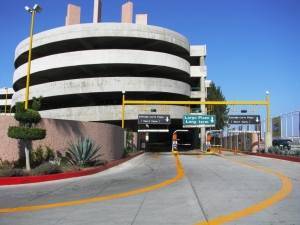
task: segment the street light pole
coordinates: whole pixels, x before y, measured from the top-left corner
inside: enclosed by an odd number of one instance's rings
[[[25,102],[25,109],[28,109],[28,104],[29,92],[30,74],[31,63],[32,45],[33,32],[34,24],[34,14],[36,13],[40,13],[42,10],[42,8],[36,4],[37,5],[34,5],[33,9],[32,9],[27,6],[25,8],[28,12],[32,14],[31,24],[30,33],[29,54],[28,52],[28,65],[27,72],[26,85]]]

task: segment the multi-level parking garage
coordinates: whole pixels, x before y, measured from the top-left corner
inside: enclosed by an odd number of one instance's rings
[[[6,115],[10,114],[11,116],[11,107],[12,97],[14,93],[13,89],[12,88],[8,88],[4,87],[5,88],[0,88],[0,115]]]
[[[206,96],[205,86],[206,68],[204,61],[206,54],[206,46],[191,46],[187,38],[180,34],[165,28],[141,24],[119,23],[89,23],[61,27],[39,33],[33,36],[32,54],[29,101],[34,97],[43,96],[41,111],[42,117],[47,118],[88,121],[98,121],[121,125],[122,91],[125,91],[126,99],[141,100],[203,100]],[[137,115],[143,113],[150,113],[151,109],[155,109],[157,114],[170,114],[172,122],[168,129],[181,128],[183,114],[189,113],[189,106],[183,105],[171,105],[167,106],[161,105],[125,105],[125,126],[137,131]],[[13,82],[14,95],[12,101],[12,106],[18,101],[24,101],[26,80],[29,39],[25,39],[17,46],[15,56],[15,70]],[[195,106],[200,108],[205,106]]]

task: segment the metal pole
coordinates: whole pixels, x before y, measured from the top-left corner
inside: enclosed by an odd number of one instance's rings
[[[124,115],[125,109],[124,111],[125,106],[124,108],[125,104],[125,91],[122,91],[122,95],[123,93],[122,98],[122,128],[124,128]]]
[[[266,93],[267,108],[267,132],[270,132],[270,107],[269,96],[269,92]]]
[[[34,17],[35,11],[33,10],[31,11],[32,17],[31,23],[30,36],[29,50],[28,57],[28,64],[27,73],[26,86],[25,103],[25,109],[28,109],[28,105],[29,91],[30,74],[31,61],[32,47],[32,40],[34,24]]]

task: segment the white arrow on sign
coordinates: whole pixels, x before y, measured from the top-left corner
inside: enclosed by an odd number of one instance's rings
[[[213,117],[211,117],[211,121],[213,124],[214,120]]]
[[[256,118],[256,122],[259,122],[259,120],[257,116]]]
[[[169,120],[168,116],[167,118],[166,116],[166,122],[170,121]]]

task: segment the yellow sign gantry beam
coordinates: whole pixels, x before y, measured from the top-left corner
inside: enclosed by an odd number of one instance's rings
[[[142,100],[125,100],[125,92],[123,93],[122,110],[122,128],[124,128],[125,106],[126,104],[129,105],[145,104],[150,105],[266,105],[267,107],[267,132],[270,132],[270,111],[269,98],[268,94],[266,97],[266,101],[170,101]]]
[[[146,104],[151,105],[149,104],[160,105],[204,105],[266,105],[269,103],[266,101],[165,101],[147,100],[124,100],[124,104],[132,104],[130,105],[137,104]]]

